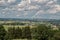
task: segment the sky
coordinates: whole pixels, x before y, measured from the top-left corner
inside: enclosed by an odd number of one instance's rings
[[[38,18],[41,19],[39,18],[44,19],[60,19],[60,0],[0,0],[0,18]]]

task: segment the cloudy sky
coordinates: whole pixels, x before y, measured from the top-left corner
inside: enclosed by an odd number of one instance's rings
[[[49,19],[60,19],[60,0],[0,0],[0,18],[36,18]]]

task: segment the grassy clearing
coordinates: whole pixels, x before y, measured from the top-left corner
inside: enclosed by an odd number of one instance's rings
[[[27,26],[15,25],[3,25],[6,31],[7,31],[9,27],[15,27],[16,28],[17,27],[22,28]],[[35,26],[30,26],[30,28],[33,28],[37,26]]]
[[[21,28],[26,26],[16,25],[3,25],[6,31],[7,31],[9,27],[16,27],[14,28],[19,27]]]

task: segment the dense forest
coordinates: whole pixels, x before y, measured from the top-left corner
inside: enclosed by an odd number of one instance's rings
[[[50,27],[52,26],[48,26],[47,28],[47,26],[43,24],[39,24],[38,26],[37,24],[37,27],[32,28],[31,29],[29,25],[25,27],[20,28],[18,27],[14,28],[16,27],[9,27],[7,31],[5,30],[3,25],[0,25],[0,40],[10,40],[17,39],[21,39],[34,40],[32,39],[37,40],[60,40],[60,27],[59,30],[54,30]]]

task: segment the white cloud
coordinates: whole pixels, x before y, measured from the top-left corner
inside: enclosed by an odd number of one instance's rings
[[[1,12],[4,14],[5,14],[5,12]]]
[[[40,8],[36,5],[37,6],[31,5],[27,8],[30,10],[34,10],[32,9],[36,10]]]
[[[37,12],[32,18],[34,18],[39,15],[44,14],[45,14],[45,11],[43,10],[41,10]]]
[[[47,10],[47,13],[53,14],[57,13],[56,9],[50,9],[52,10]]]
[[[6,6],[15,2],[17,0],[0,0],[0,6]]]
[[[44,14],[46,12],[43,10],[41,10],[36,13],[38,14]]]
[[[6,2],[11,3],[13,3],[17,1],[15,0],[9,0]]]
[[[49,0],[32,0],[36,2],[43,3]]]
[[[55,5],[55,9],[58,11],[60,11],[60,5]]]
[[[27,3],[27,1],[22,1],[16,6],[18,10],[18,11],[25,10],[29,10],[29,11],[34,9],[35,10],[39,9],[39,6],[30,4],[31,3]]]
[[[56,0],[52,0],[56,2],[58,1]]]
[[[15,16],[19,17],[21,15],[18,14]]]
[[[54,1],[50,1],[46,4],[49,5],[54,4]]]
[[[6,4],[5,0],[0,0],[0,5]]]
[[[56,4],[54,1],[50,1],[46,3],[46,7],[47,6],[51,8],[55,6]]]
[[[27,2],[25,1],[21,1],[17,6],[21,8],[25,7],[27,4]]]
[[[54,7],[46,11],[49,13],[54,14],[58,12],[60,12],[60,5],[57,5],[57,4],[53,6]]]
[[[23,17],[23,16],[28,16],[29,18],[30,14],[29,13],[31,12],[31,15],[33,15],[34,18],[37,16],[37,18],[43,18],[43,17],[39,17],[41,14],[43,15],[43,14],[47,14],[50,13],[50,14],[55,14],[55,13],[60,12],[60,5],[56,3],[57,2],[57,0],[26,0],[25,1],[24,0],[19,3],[15,5],[11,5],[3,9],[2,11],[4,15],[6,13],[8,14],[10,11],[11,13],[16,13],[17,15],[14,16],[20,17],[21,15],[24,15],[22,16]],[[0,1],[0,5],[7,5],[8,4],[9,5],[11,3],[11,4],[17,1],[17,0],[8,0],[8,1],[2,0]],[[21,12],[23,12],[21,13]],[[20,13],[18,14],[18,13]],[[20,14],[22,14],[20,15]],[[25,12],[26,12],[26,13]],[[28,15],[29,15],[29,16]]]

